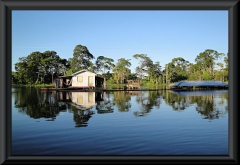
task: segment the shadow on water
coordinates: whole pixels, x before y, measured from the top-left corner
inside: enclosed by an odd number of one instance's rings
[[[15,108],[17,109],[19,113],[25,114],[35,119],[42,118],[46,118],[46,121],[54,121],[60,112],[68,112],[73,114],[73,119],[75,123],[75,127],[84,127],[88,126],[88,121],[95,113],[102,114],[114,113],[114,109],[116,109],[120,112],[127,112],[133,113],[134,116],[139,117],[144,117],[154,109],[161,109],[161,105],[164,103],[169,106],[175,111],[183,111],[191,106],[195,106],[195,110],[201,115],[203,119],[208,119],[210,120],[217,119],[227,113],[228,113],[228,90],[204,91],[182,91],[178,92],[166,90],[152,91],[131,91],[101,92],[55,92],[57,91],[49,92],[40,92],[40,90],[35,88],[12,88],[12,94]]]

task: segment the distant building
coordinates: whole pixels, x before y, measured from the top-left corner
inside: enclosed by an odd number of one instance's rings
[[[57,78],[55,81],[55,87],[58,88],[67,88],[65,87],[74,88],[88,88],[93,89],[97,87],[104,87],[104,78],[96,75],[95,73],[86,70],[83,70],[76,72],[69,76],[60,76],[58,80]]]

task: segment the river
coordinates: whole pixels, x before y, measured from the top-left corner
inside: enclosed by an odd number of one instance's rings
[[[136,91],[100,92],[42,92],[36,88],[12,88],[12,156],[33,155],[39,155],[43,156],[48,155],[90,155],[94,156],[99,155],[132,155],[136,156],[143,155],[228,155],[228,90],[188,91],[175,92],[170,90],[148,91]]]

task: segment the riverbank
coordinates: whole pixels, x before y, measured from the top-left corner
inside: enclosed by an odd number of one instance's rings
[[[12,84],[11,86],[16,88],[17,87],[28,87],[43,88],[51,88],[54,86],[51,84],[30,84],[32,85],[28,84]]]

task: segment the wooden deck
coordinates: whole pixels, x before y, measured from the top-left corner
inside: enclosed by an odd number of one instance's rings
[[[136,89],[134,88],[140,89],[140,81],[136,80],[127,80],[127,85],[125,86],[129,89]]]

